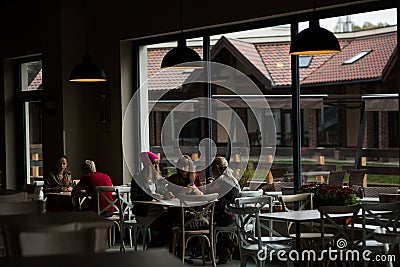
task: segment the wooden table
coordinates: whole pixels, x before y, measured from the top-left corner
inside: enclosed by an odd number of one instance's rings
[[[110,253],[75,255],[42,256],[38,257],[27,257],[15,259],[0,258],[0,266],[5,267],[24,267],[28,266],[53,267],[55,266],[60,267],[69,267],[74,266],[78,267],[85,266],[89,267],[92,266],[115,266],[122,267],[145,266],[158,267],[181,266],[187,266],[176,257],[168,253],[168,251],[159,249],[151,249],[151,250],[131,252],[121,253]]]

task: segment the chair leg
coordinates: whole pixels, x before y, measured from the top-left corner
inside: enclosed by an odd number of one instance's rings
[[[214,246],[215,242],[214,241],[213,236],[211,236],[210,249],[212,264],[215,267],[216,267],[216,262],[215,255],[216,255]]]
[[[204,266],[206,262],[205,259],[205,245],[204,238],[202,237],[200,237],[201,241],[201,248],[202,258],[203,266]]]
[[[135,225],[133,227],[133,240],[134,250],[137,251],[137,236],[138,232],[137,231],[138,227],[139,226]],[[131,238],[130,240],[132,240],[132,235]],[[132,245],[131,246],[132,248]]]
[[[186,243],[184,237],[182,239],[182,246],[181,244],[182,248],[182,263],[184,263],[185,254],[186,250]]]
[[[240,257],[240,267],[246,267],[246,256],[245,256],[241,254]]]

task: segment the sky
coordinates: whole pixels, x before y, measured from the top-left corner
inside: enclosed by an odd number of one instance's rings
[[[376,24],[380,22],[384,23],[388,23],[390,25],[397,25],[397,13],[396,8],[383,10],[350,15],[351,19],[355,25],[362,27],[365,22],[371,22],[372,24]],[[253,30],[223,34],[226,36],[231,38],[235,38],[247,36],[252,37],[257,36],[261,36],[266,34],[265,29],[255,29]],[[333,32],[338,21],[338,17],[320,19],[320,26],[329,30]],[[299,23],[299,31],[308,28],[308,22]],[[287,26],[286,30],[290,32],[290,25],[284,25]],[[342,21],[345,21],[345,16],[342,16]],[[219,39],[220,35],[215,36]]]
[[[374,24],[376,24],[380,22],[384,23],[388,23],[390,25],[396,25],[397,23],[396,7],[392,9],[389,9],[364,13],[357,14],[351,15],[351,19],[354,23],[354,24],[359,26],[362,27],[365,21],[366,22],[370,22]],[[320,26],[332,31],[337,23],[338,19],[337,17],[333,18],[323,19],[320,22]],[[346,17],[343,17],[343,21],[344,19]],[[306,26],[307,28],[307,23]]]

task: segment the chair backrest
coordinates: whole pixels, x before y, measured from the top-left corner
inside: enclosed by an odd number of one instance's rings
[[[39,201],[28,201],[30,202],[25,202],[5,203],[0,203],[0,215],[9,215],[28,214],[35,214],[42,213],[43,211],[43,202]]]
[[[98,214],[102,214],[102,213],[107,211],[111,208],[117,209],[115,210],[118,211],[118,198],[114,199],[112,195],[116,193],[117,186],[96,186],[97,200],[97,210]],[[105,207],[101,207],[101,202],[106,203]]]
[[[44,232],[42,231],[49,232],[66,232],[77,231],[81,229],[81,223],[73,222],[64,224],[60,224],[48,225],[44,230],[42,225],[38,224],[26,224],[21,222],[11,225],[4,225],[3,229],[6,251],[7,256],[11,258],[16,258],[21,256],[21,243],[19,239],[20,234],[24,232]],[[43,245],[40,243],[34,242],[29,244],[31,246],[38,247]],[[28,244],[24,245],[27,246]]]
[[[290,211],[293,210],[293,205],[288,205],[289,203],[291,204],[295,202],[300,202],[300,204],[298,210],[309,209],[313,209],[313,193],[300,193],[302,194],[285,195],[279,196],[278,199],[279,200],[286,211]]]
[[[400,202],[400,194],[393,194],[381,193],[377,196],[379,197],[379,202],[381,203],[385,203]]]
[[[330,173],[328,179],[328,184],[332,186],[343,186],[343,182],[346,171],[330,171]]]
[[[257,196],[251,197],[253,196],[245,197],[240,197],[235,199],[235,205],[238,207],[247,207],[249,206],[258,207],[260,210],[268,208],[269,210],[271,207],[273,202],[273,198],[271,196],[267,196],[266,195],[262,196]]]
[[[364,196],[367,197],[379,197],[379,194],[384,193],[391,194],[395,194],[398,192],[398,188],[396,187],[364,187]]]
[[[121,221],[128,220],[129,220],[131,215],[133,215],[131,211],[133,207],[134,206],[130,203],[130,199],[129,195],[130,191],[130,187],[117,187],[116,190],[118,205],[118,210]]]
[[[354,185],[361,186],[361,187],[363,186],[363,182],[366,171],[366,169],[357,169],[355,170],[350,170],[349,173],[349,182],[348,186],[350,187]]]
[[[386,244],[390,244],[389,249],[387,252],[389,254],[393,254],[395,251],[395,247],[398,246],[396,247],[400,246],[400,234],[394,233],[384,233],[374,232],[373,237],[373,238],[379,242]]]
[[[268,212],[272,212],[273,210],[273,197],[264,195],[265,196],[255,197],[244,197],[236,198],[235,203],[236,207],[256,207],[260,210],[258,211],[268,210]],[[267,231],[270,236],[274,235],[278,235],[278,233],[277,232],[273,230],[273,224],[272,220],[269,220],[269,223],[268,228],[265,224],[261,224],[261,228]]]
[[[19,235],[20,249],[22,257],[33,256],[65,255],[76,254],[82,254],[95,253],[95,229],[84,229],[76,231],[41,231],[21,232]]]
[[[239,243],[239,250],[250,246],[255,245],[258,250],[256,251],[262,251],[261,231],[259,215],[259,207],[241,207],[231,206],[230,208],[231,212],[235,215],[235,222],[237,226],[238,231]]]
[[[368,220],[368,224],[372,223],[378,226],[386,233],[396,233],[400,232],[400,202],[396,202],[392,203],[388,203],[368,204],[366,203],[361,205],[362,210],[363,238],[361,239],[365,240],[372,236],[373,232],[367,235],[366,230],[366,225]]]
[[[375,224],[381,227],[386,229],[386,232],[400,232],[400,202],[394,202],[392,203],[384,203],[370,204],[366,203],[361,205],[363,212],[363,220],[368,218],[374,220]]]
[[[26,202],[27,200],[27,192],[15,192],[17,193],[5,194],[0,194],[0,203],[5,203],[22,202]]]
[[[325,226],[328,222],[330,230],[333,226],[335,232],[333,240],[335,240],[339,237],[343,237],[347,240],[349,244],[349,248],[353,248],[354,232],[354,223],[356,220],[360,209],[360,205],[356,205],[342,206],[320,206],[318,209],[321,214],[321,225],[322,245],[325,249],[325,240],[324,236],[325,232]],[[344,214],[348,213],[350,214],[347,217],[338,219],[331,215],[338,214]],[[348,230],[350,225],[350,231]]]
[[[215,203],[218,198],[218,192],[213,194],[199,195],[184,195],[178,196],[181,202],[181,227],[182,231],[191,231],[191,233],[197,230],[203,231],[207,230],[211,233],[213,233],[214,216],[214,211]]]
[[[241,191],[240,194],[241,197],[259,197],[263,195],[263,189],[259,189],[255,191],[248,190],[250,191]]]

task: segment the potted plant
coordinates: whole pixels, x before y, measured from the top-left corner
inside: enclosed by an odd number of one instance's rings
[[[350,188],[338,186],[334,186],[323,184],[319,184],[315,185],[303,185],[300,190],[301,193],[314,193],[313,200],[313,207],[316,209],[321,206],[341,206],[359,204],[361,196],[355,191]]]

